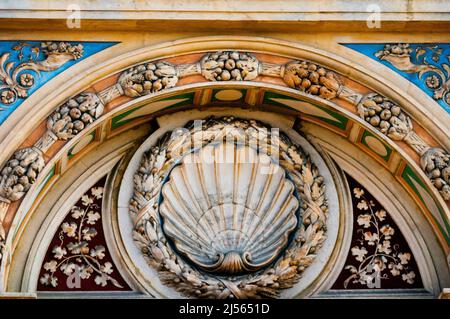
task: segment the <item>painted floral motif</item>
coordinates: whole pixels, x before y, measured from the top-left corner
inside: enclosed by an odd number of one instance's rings
[[[99,182],[86,192],[72,208],[69,213],[61,224],[50,245],[42,267],[37,290],[66,290],[71,289],[70,283],[75,283],[79,275],[80,286],[75,288],[83,290],[130,290],[115,268],[107,250],[102,228],[101,217],[101,205],[103,194],[103,188],[106,179],[102,178]]]
[[[387,212],[364,188],[351,178],[347,177],[353,193],[352,197],[354,209],[354,228],[351,248],[344,268],[332,289],[403,288],[415,288],[422,287],[421,279],[413,256],[403,236]]]
[[[387,61],[397,69],[403,72],[413,74],[417,74],[419,80],[423,80],[426,87],[432,91],[432,97],[438,101],[442,101],[448,106],[450,106],[450,66],[442,61],[449,61],[450,55],[445,54],[444,49],[439,45],[412,45],[405,43],[397,44],[386,44],[383,50],[376,52],[375,55],[378,59]]]
[[[17,56],[20,63],[15,67],[16,62],[10,61],[10,52],[3,53],[0,57],[0,100],[1,104],[8,105],[12,104],[19,98],[26,98],[29,94],[28,90],[35,84],[35,76],[39,76],[41,71],[47,72],[52,71],[57,69],[67,62],[73,60],[80,59],[83,55],[83,45],[79,44],[75,45],[65,42],[49,42],[41,43],[41,47],[35,46],[24,42],[12,47],[12,50],[19,52]],[[24,53],[27,46],[31,48],[25,52],[30,53],[26,60]],[[39,57],[42,50],[43,58]]]

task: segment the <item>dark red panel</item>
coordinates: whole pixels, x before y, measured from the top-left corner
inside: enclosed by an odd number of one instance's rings
[[[354,216],[352,243],[344,268],[331,289],[399,289],[422,288],[423,286],[415,259],[404,237],[390,215],[368,191],[354,179],[347,175],[352,194],[352,201]]]
[[[37,290],[42,291],[127,291],[131,290],[119,273],[111,258],[105,238],[102,225],[102,206],[103,190],[106,180],[105,176],[79,198],[59,227],[50,244],[41,269]]]

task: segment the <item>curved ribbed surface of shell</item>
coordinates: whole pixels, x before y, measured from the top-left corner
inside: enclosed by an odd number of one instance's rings
[[[172,240],[178,251],[185,255],[196,265],[207,271],[232,274],[258,270],[272,262],[287,245],[289,235],[294,229],[298,222],[296,213],[299,206],[298,200],[294,193],[294,185],[286,176],[285,171],[265,154],[259,154],[252,148],[231,143],[209,144],[196,152],[186,155],[182,160],[171,172],[168,180],[162,188],[162,201],[160,207],[160,213],[164,220],[163,228],[167,236]]]

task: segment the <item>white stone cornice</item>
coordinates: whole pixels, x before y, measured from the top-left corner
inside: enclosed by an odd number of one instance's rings
[[[75,0],[46,1],[24,0],[20,1],[12,0],[5,0],[0,3],[0,18],[45,19],[65,19],[71,14],[66,10],[76,5],[80,7],[82,19],[149,20],[223,20],[248,21],[365,21],[373,10],[361,5],[361,1],[320,1],[310,0],[302,1],[288,0],[273,2],[264,0],[238,1],[208,0],[184,0],[181,6],[179,1],[155,0],[147,2],[129,0],[125,1],[114,0],[104,1]],[[450,6],[447,1],[431,0],[400,0],[396,1],[374,0],[368,4],[379,6],[382,13],[381,19],[387,21],[448,21],[450,14]]]

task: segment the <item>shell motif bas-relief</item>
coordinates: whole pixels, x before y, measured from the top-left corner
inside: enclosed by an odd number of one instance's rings
[[[270,126],[260,121],[230,117],[209,117],[202,120],[201,130],[192,120],[183,127],[164,134],[147,152],[142,154],[140,165],[134,176],[134,193],[130,201],[130,216],[134,224],[133,239],[150,267],[155,270],[161,283],[187,297],[200,298],[278,298],[282,291],[294,287],[301,279],[305,270],[313,264],[318,253],[327,238],[327,223],[329,212],[324,178],[307,153],[284,133],[274,134]]]
[[[171,172],[167,181],[162,188],[161,195],[160,213],[164,220],[163,229],[178,251],[203,270],[220,274],[236,274],[255,271],[273,262],[288,243],[289,236],[298,224],[297,212],[300,204],[294,193],[294,185],[286,176],[286,172],[266,155],[256,152],[252,147],[223,143],[216,143],[207,146],[196,152],[186,155]]]

